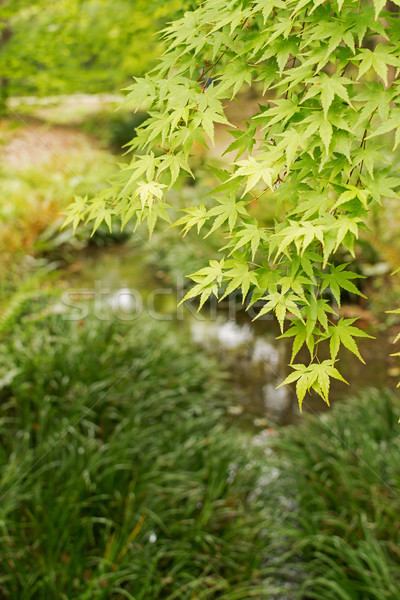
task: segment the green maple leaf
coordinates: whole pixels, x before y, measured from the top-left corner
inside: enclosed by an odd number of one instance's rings
[[[278,232],[273,236],[277,241],[281,240],[276,253],[277,256],[287,251],[291,243],[294,243],[297,251],[302,256],[306,250],[314,240],[318,240],[323,247],[324,243],[324,226],[319,224],[308,221],[302,222],[292,221],[288,219],[287,224]],[[273,250],[273,246],[271,243],[271,251]]]
[[[87,216],[85,221],[88,222],[94,220],[94,223],[91,235],[92,236],[104,220],[109,230],[111,233],[111,224],[113,212],[104,198],[103,199],[101,195],[96,198],[91,200],[90,203]]]
[[[201,125],[213,144],[214,142],[214,123],[219,123],[227,125],[231,125],[226,118],[224,114],[217,113],[210,108],[208,108],[200,115],[201,121]]]
[[[183,216],[173,224],[173,227],[178,226],[178,227],[182,226],[181,234],[182,233],[184,237],[192,227],[197,227],[197,233],[199,233],[208,218],[208,213],[203,203],[201,203],[200,206],[194,206],[182,210],[188,214]]]
[[[374,174],[373,180],[370,175],[361,175],[361,179],[374,199],[381,205],[381,197],[399,199],[399,194],[395,189],[400,187],[400,177],[396,176],[389,177],[390,169],[386,168],[380,170]]]
[[[209,260],[209,266],[203,268],[189,275],[192,280],[196,282],[209,283],[216,280],[219,283],[221,283],[223,276],[224,259],[221,259],[221,261],[213,260]]]
[[[353,83],[350,79],[336,75],[331,77],[322,72],[316,77],[306,80],[311,86],[303,98],[302,103],[309,99],[319,95],[324,114],[325,119],[327,119],[328,111],[334,99],[335,95],[352,107],[347,88],[345,84],[349,84]]]
[[[292,347],[292,353],[290,361],[291,365],[296,356],[304,344],[306,344],[312,358],[315,345],[314,335],[309,335],[306,323],[302,322],[298,322],[293,325],[286,331],[280,336],[277,339],[287,338],[294,337]],[[318,333],[315,329],[313,333]]]
[[[224,272],[224,276],[231,279],[221,300],[224,298],[240,286],[242,294],[242,303],[244,303],[245,298],[249,290],[250,285],[257,286],[257,278],[254,272],[250,271],[247,261],[240,262],[234,261],[227,261],[224,267],[231,267],[230,269]]]
[[[287,312],[292,313],[300,319],[303,320],[300,308],[297,303],[302,300],[299,297],[292,293],[284,294],[280,292],[273,292],[262,298],[267,301],[253,321],[254,320],[273,310],[280,325],[281,332],[283,333],[284,322]]]
[[[155,198],[161,200],[163,196],[163,189],[167,186],[155,181],[147,182],[141,181],[137,183],[137,188],[134,194],[133,198],[139,196],[141,202],[142,208],[148,207],[150,209],[152,208],[153,202]]]
[[[62,224],[62,228],[67,227],[71,222],[73,227],[73,232],[75,232],[77,227],[82,220],[84,220],[86,214],[88,210],[88,200],[87,196],[83,197],[75,196],[73,202],[62,213],[66,218]]]
[[[307,392],[315,390],[329,406],[329,400],[330,378],[334,378],[346,383],[348,383],[334,366],[333,360],[326,360],[321,363],[312,363],[308,366],[301,364],[291,365],[295,372],[290,373],[282,383],[278,387],[291,383],[296,382],[296,392],[301,412],[302,410],[302,403]]]
[[[359,358],[360,362],[365,363],[359,351],[356,343],[353,338],[357,337],[362,338],[369,338],[374,339],[373,337],[362,330],[352,325],[357,320],[356,318],[348,319],[341,318],[334,327],[329,325],[327,337],[330,337],[330,351],[332,360],[336,359],[341,344],[342,345]]]
[[[209,266],[203,268],[188,276],[191,279],[197,284],[191,288],[184,297],[179,304],[180,305],[187,300],[195,297],[200,296],[200,303],[198,308],[198,312],[212,293],[218,298],[218,290],[223,278],[224,258],[220,261],[212,260],[209,261]]]
[[[364,208],[367,208],[368,194],[365,190],[357,188],[356,186],[347,185],[346,187],[347,189],[341,194],[336,202],[333,207],[333,210],[345,204],[354,199],[358,199],[361,204]]]
[[[262,180],[273,192],[273,182],[278,170],[276,164],[269,167],[265,160],[259,161],[250,156],[248,159],[236,163],[239,167],[238,169],[232,177],[232,179],[239,177],[247,177],[247,184],[242,196],[244,196]],[[280,157],[276,152],[270,153],[270,157],[268,162],[272,165],[275,160]]]
[[[145,174],[147,179],[151,180],[153,178],[155,166],[157,162],[153,152],[149,152],[149,153],[142,156],[134,156],[133,162],[127,167],[123,170],[131,174],[128,181],[122,189],[122,193],[129,194],[134,188],[135,190],[137,180]]]
[[[166,202],[159,201],[154,205],[150,208],[146,208],[140,212],[136,213],[138,220],[135,229],[141,221],[146,220],[150,240],[154,229],[155,225],[159,218],[160,219],[171,224],[171,220],[167,211],[170,207]]]
[[[269,265],[264,265],[263,267],[255,270],[253,272],[257,279],[256,285],[257,289],[253,292],[251,300],[249,304],[249,308],[269,291],[276,292],[278,284],[281,279],[281,272],[278,268],[271,269]]]
[[[275,106],[268,108],[259,114],[254,116],[253,119],[262,121],[264,127],[270,127],[276,123],[280,122],[284,125],[288,121],[300,110],[298,103],[289,99],[274,100]]]
[[[235,231],[229,244],[220,250],[222,250],[233,246],[233,248],[230,253],[231,255],[237,250],[248,244],[250,244],[252,255],[252,259],[253,259],[262,239],[264,238],[264,234],[261,228],[256,224],[251,223],[247,223],[242,227]]]
[[[159,159],[161,163],[158,169],[158,173],[161,174],[164,170],[169,170],[170,174],[170,180],[169,187],[172,187],[177,179],[181,170],[184,170],[194,178],[194,176],[190,168],[185,159],[183,152],[180,152],[176,154],[166,154]]]
[[[400,62],[399,58],[391,53],[384,45],[380,43],[376,47],[373,52],[369,49],[363,48],[360,51],[352,60],[359,60],[359,71],[357,79],[360,79],[370,68],[374,69],[376,73],[383,81],[387,86],[388,65],[399,67],[400,66]]]
[[[222,226],[227,220],[230,232],[231,232],[234,227],[239,216],[245,217],[248,215],[244,201],[236,201],[235,194],[231,194],[226,197],[218,197],[217,200],[219,204],[208,211],[208,217],[216,217],[212,227],[206,237]]]
[[[390,111],[389,118],[385,118],[381,125],[375,128],[371,132],[368,136],[367,139],[390,132],[394,130],[398,130],[400,127],[400,108],[395,108]]]
[[[317,323],[320,323],[325,330],[328,331],[328,320],[327,313],[337,315],[333,308],[329,306],[328,300],[320,298],[318,299],[313,295],[309,295],[309,299],[306,316],[306,330],[307,340],[311,336],[315,329]]]
[[[255,124],[244,131],[240,130],[230,130],[229,132],[235,139],[226,149],[223,153],[224,155],[235,150],[239,151],[238,152],[235,159],[237,159],[245,152],[251,152],[253,148],[255,141],[255,132],[256,128]]]
[[[321,275],[322,281],[321,291],[323,291],[328,287],[329,287],[339,306],[341,305],[341,294],[340,290],[343,289],[360,296],[366,299],[366,296],[360,292],[351,280],[359,278],[365,278],[361,275],[350,271],[344,271],[346,264],[342,264],[337,267],[331,265],[329,274],[324,273]]]
[[[301,298],[305,300],[304,291],[304,285],[312,285],[312,281],[303,275],[297,273],[281,277],[279,281],[279,285],[281,286],[281,293],[286,294],[290,289],[297,295]]]
[[[345,245],[354,257],[354,239],[358,238],[359,223],[363,221],[359,216],[352,217],[354,216],[341,215],[339,219],[333,224],[330,232],[331,236],[328,244],[326,235],[325,239],[324,258],[323,268],[325,267],[332,252],[336,252],[340,245],[341,244]]]

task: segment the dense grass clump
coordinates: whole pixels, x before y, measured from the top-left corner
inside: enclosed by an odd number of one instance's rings
[[[279,443],[281,458],[287,462],[287,475],[292,478],[294,494],[298,501],[293,527],[286,529],[286,538],[292,551],[302,563],[304,580],[299,595],[300,599],[331,600],[395,600],[399,599],[400,565],[400,427],[397,422],[400,414],[400,403],[392,394],[373,390],[344,404],[337,405],[332,412],[304,423],[300,427],[287,429]],[[282,537],[285,527],[282,522]]]
[[[26,318],[0,347],[1,380],[0,401],[0,597],[5,600],[47,600],[180,599],[236,599],[271,597],[263,577],[262,558],[267,536],[261,499],[249,493],[256,487],[259,471],[253,452],[245,448],[244,437],[223,427],[223,387],[214,362],[194,352],[165,326],[140,322],[128,324],[90,320],[82,322],[65,321],[59,314],[32,321]]]

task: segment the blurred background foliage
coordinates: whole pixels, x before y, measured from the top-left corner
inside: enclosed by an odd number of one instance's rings
[[[167,3],[160,0],[7,0],[0,5],[0,55],[3,97],[11,95],[42,95],[64,94],[76,92],[94,93],[119,91],[135,75],[141,75],[151,67],[162,49],[159,31],[167,21],[193,3],[186,0],[171,0]]]

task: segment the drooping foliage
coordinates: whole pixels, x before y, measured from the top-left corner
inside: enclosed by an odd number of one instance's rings
[[[76,225],[83,219],[93,220],[95,229],[104,219],[109,225],[115,217],[124,225],[131,219],[147,223],[150,235],[158,219],[169,221],[168,191],[180,177],[192,176],[191,154],[194,143],[206,146],[213,143],[215,126],[228,128],[234,139],[226,150],[229,154],[218,174],[220,183],[211,196],[186,209],[183,217],[176,222],[184,234],[194,227],[200,235],[206,222],[212,230],[223,230],[227,240],[220,257],[190,276],[195,284],[186,297],[200,296],[200,306],[213,294],[220,298],[240,288],[248,306],[263,298],[264,304],[258,315],[275,312],[284,337],[293,337],[292,372],[285,382],[295,382],[300,406],[307,392],[313,389],[329,404],[330,378],[343,379],[335,364],[340,346],[344,346],[363,361],[354,338],[367,336],[352,320],[336,317],[343,292],[363,295],[356,284],[360,276],[332,258],[342,248],[352,254],[361,229],[367,229],[368,213],[386,198],[397,198],[400,178],[381,136],[391,137],[394,150],[400,144],[400,104],[399,100],[400,28],[396,2],[341,0],[206,0],[198,9],[186,13],[165,30],[167,49],[156,68],[131,86],[127,101],[136,107],[147,106],[150,115],[132,142],[133,160],[110,191],[89,202],[78,198],[69,210],[66,222]],[[262,99],[258,110],[238,128],[231,127],[225,113],[226,105],[250,84],[261,89]],[[252,208],[264,194],[277,209],[274,226],[268,226],[255,217]],[[296,356],[305,344],[310,354],[309,364],[295,363]],[[318,359],[321,345],[329,346],[330,359]],[[290,313],[293,317],[285,330],[285,320]]]

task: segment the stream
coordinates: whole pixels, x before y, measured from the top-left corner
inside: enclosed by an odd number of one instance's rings
[[[241,427],[255,431],[297,422],[300,416],[294,389],[288,386],[278,387],[291,370],[289,366],[291,347],[289,339],[276,340],[280,332],[275,320],[269,314],[254,322],[241,306],[240,301],[232,297],[225,303],[208,302],[199,313],[196,299],[177,306],[184,295],[183,281],[175,287],[156,276],[144,261],[143,250],[127,245],[117,245],[112,247],[91,249],[66,271],[62,279],[64,286],[63,302],[74,311],[77,319],[84,318],[90,310],[100,319],[109,318],[110,308],[116,317],[133,326],[135,321],[146,313],[155,320],[170,321],[195,343],[217,358],[227,370],[237,393],[227,410],[230,421],[237,422]],[[366,366],[346,350],[339,354],[339,369],[350,385],[333,381],[331,388],[331,402],[339,401],[365,387],[395,386],[396,379],[391,374],[389,355],[393,348],[385,335],[374,332],[376,339],[360,338],[359,343],[360,351],[365,360]],[[320,413],[328,408],[317,395],[307,397],[303,405],[303,412]],[[360,324],[368,333],[370,325],[360,320]],[[298,355],[299,360],[307,359],[307,351]]]

